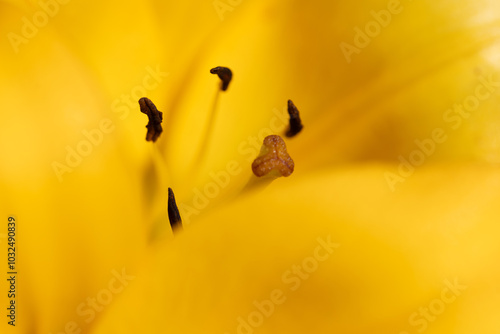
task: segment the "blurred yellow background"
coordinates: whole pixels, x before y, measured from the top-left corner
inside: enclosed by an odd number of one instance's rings
[[[7,220],[10,214],[17,218],[17,326],[7,325],[8,280],[0,280],[2,333],[271,333],[499,333],[500,296],[498,263],[500,159],[500,4],[492,0],[431,0],[305,1],[292,0],[138,1],[13,0],[0,2],[0,169],[1,209],[0,240],[2,277],[7,276]],[[295,164],[295,173],[254,191],[243,191],[264,135],[286,131],[286,101],[291,98],[300,110],[305,129],[296,137],[285,141]],[[157,143],[145,142],[147,117],[139,112],[138,98],[148,96],[163,113],[163,133]],[[167,187],[174,189],[185,226],[184,231],[173,237],[166,216]],[[214,66],[228,66],[234,75],[227,92],[218,93],[219,79],[208,71]],[[319,241],[329,237],[340,246],[327,257],[317,255]]]

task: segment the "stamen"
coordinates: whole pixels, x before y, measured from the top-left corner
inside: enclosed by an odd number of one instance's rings
[[[210,69],[210,73],[219,75],[218,76],[222,81],[221,85],[221,89],[222,91],[226,91],[230,82],[232,78],[232,72],[229,68],[225,67],[219,67],[221,66]]]
[[[252,171],[258,178],[271,173],[270,175],[274,176],[273,174],[280,174],[275,176],[282,176],[286,177],[292,174],[294,169],[294,162],[287,152],[286,145],[282,138],[277,135],[270,135],[265,138],[263,144],[259,157],[256,158],[252,164]]]
[[[176,203],[174,194],[171,188],[168,188],[168,215],[171,227],[174,232],[177,228],[182,228],[182,222],[177,205]]]
[[[163,130],[161,125],[163,117],[162,116],[162,112],[158,111],[156,107],[151,100],[143,96],[139,101],[140,111],[148,116],[149,120],[148,124],[146,125],[147,131],[146,140],[155,142],[159,137]]]
[[[293,137],[299,133],[302,129],[303,127],[298,110],[291,100],[288,100],[288,111],[290,118],[289,123],[289,127],[286,133],[287,138],[288,137]]]
[[[191,166],[189,174],[193,176],[193,180],[196,172],[200,170],[200,166],[202,166],[206,159],[207,149],[210,145],[210,141],[213,133],[216,121],[218,103],[220,98],[221,90],[224,91],[227,89],[232,77],[232,72],[229,68],[223,67],[215,67],[210,70],[210,73],[217,74],[221,80],[221,89],[217,89],[212,107],[209,112],[207,121],[203,131],[201,143],[196,154]]]

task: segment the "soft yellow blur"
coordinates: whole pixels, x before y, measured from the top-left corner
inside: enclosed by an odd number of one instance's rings
[[[143,331],[157,333],[375,333],[446,333],[495,333],[499,326],[495,316],[500,310],[498,284],[500,273],[497,264],[500,253],[497,203],[499,199],[500,171],[478,166],[440,165],[424,168],[393,194],[381,176],[388,165],[368,164],[364,166],[331,170],[311,176],[297,176],[294,181],[281,187],[251,194],[238,202],[203,217],[199,222],[153,253],[132,287],[122,295],[114,308],[98,327],[97,334]]]
[[[361,3],[345,1],[141,1],[10,1],[0,2],[0,84],[0,155],[0,182],[3,219],[12,214],[18,218],[19,324],[12,333],[101,333],[122,332],[237,333],[239,321],[255,311],[254,301],[269,299],[273,290],[281,290],[287,298],[254,330],[263,333],[406,333],[441,333],[496,333],[498,308],[498,220],[500,140],[499,4],[493,0],[431,1],[372,0]],[[286,100],[292,99],[302,114],[305,129],[295,138],[287,139],[288,151],[297,165],[293,175],[247,194],[239,192],[252,176],[250,166],[265,136],[286,130]],[[314,255],[319,239],[329,237],[340,246],[292,291],[288,270]],[[136,101],[145,94],[164,112],[164,132],[155,146],[144,141],[146,120]],[[166,187],[173,187],[186,225],[184,232],[172,239],[165,213]],[[218,78],[209,73],[210,67],[229,66],[235,75],[227,92],[218,93]],[[455,279],[467,287],[454,301],[442,291]],[[434,308],[445,304],[441,314],[421,320],[420,307]],[[1,307],[8,302],[3,279]],[[124,283],[116,278],[122,271],[130,276]],[[214,124],[206,130],[213,112]],[[92,299],[99,303],[92,311]]]

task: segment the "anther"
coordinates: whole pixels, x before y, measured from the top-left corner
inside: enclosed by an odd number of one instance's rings
[[[221,66],[210,69],[210,73],[219,75],[218,76],[222,81],[221,85],[221,89],[222,91],[226,91],[230,82],[232,78],[232,72],[229,68],[225,67],[219,67]]]
[[[168,188],[168,215],[171,227],[174,232],[177,228],[182,228],[182,222],[177,205],[176,203],[174,194],[171,188]]]
[[[299,133],[302,130],[303,126],[300,118],[299,111],[291,100],[288,100],[288,112],[290,117],[289,122],[289,127],[285,135],[288,137],[293,137]]]
[[[252,171],[257,177],[261,177],[270,173],[275,176],[282,176],[286,177],[292,174],[294,170],[294,162],[287,152],[286,146],[284,141],[279,135],[270,135],[265,138],[263,144],[260,154],[254,161],[252,164]]]
[[[147,131],[146,140],[155,142],[159,137],[163,130],[161,125],[163,117],[162,116],[162,112],[158,111],[156,107],[151,100],[143,96],[139,101],[140,111],[148,116],[149,120],[148,124],[146,125]]]

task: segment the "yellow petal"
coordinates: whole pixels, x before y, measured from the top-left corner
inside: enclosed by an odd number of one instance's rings
[[[476,94],[484,78],[496,89],[498,5],[491,1],[403,2],[404,11],[393,15],[390,23],[347,65],[339,43],[354,42],[356,26],[364,27],[391,2],[371,1],[362,4],[330,2],[306,4],[283,1],[242,3],[221,23],[210,4],[154,3],[138,6],[117,1],[74,3],[58,6],[58,13],[15,51],[8,38],[0,42],[3,64],[2,108],[0,146],[9,162],[0,166],[7,210],[24,220],[26,253],[23,268],[30,278],[25,287],[32,295],[22,294],[25,316],[33,319],[23,330],[58,331],[75,318],[85,330],[88,326],[76,311],[81,302],[98,293],[112,278],[111,269],[136,268],[135,256],[142,256],[154,211],[160,211],[162,185],[145,147],[134,139],[144,135],[144,116],[133,112],[134,98],[146,92],[165,113],[168,133],[160,143],[171,171],[164,179],[172,177],[184,203],[193,203],[197,191],[229,177],[229,185],[219,186],[209,205],[216,205],[244,183],[251,170],[245,167],[260,144],[255,137],[266,136],[269,129],[284,127],[282,106],[292,97],[304,115],[305,131],[288,147],[300,170],[315,170],[333,162],[410,159],[416,147],[415,139],[424,140],[436,129],[452,125],[443,118],[448,109]],[[199,289],[205,303],[192,307],[194,297],[185,298],[169,290],[163,303],[181,299],[180,316],[174,319],[176,304],[160,305],[149,316],[169,311],[173,328],[183,328],[190,314],[202,315],[194,327],[208,324],[232,331],[237,317],[252,309],[252,301],[233,309],[234,299],[215,307],[226,317],[222,327],[218,317],[205,318],[208,302],[227,291],[242,305],[263,287],[273,287],[291,261],[300,261],[312,251],[317,232],[340,232],[343,244],[352,238],[376,249],[354,251],[354,258],[386,258],[385,270],[395,276],[385,282],[381,273],[366,273],[366,267],[350,267],[352,259],[347,256],[338,260],[344,277],[331,268],[317,290],[305,290],[283,311],[285,320],[327,290],[326,296],[343,296],[347,306],[351,302],[328,281],[342,285],[353,276],[368,294],[368,307],[361,309],[369,327],[400,330],[417,306],[432,301],[453,273],[479,288],[473,292],[472,302],[449,314],[466,319],[441,321],[447,332],[453,327],[470,329],[475,319],[486,330],[492,328],[487,315],[473,312],[479,301],[494,308],[496,295],[489,288],[494,282],[477,259],[484,255],[497,255],[489,210],[485,205],[471,230],[472,240],[462,238],[467,254],[432,234],[430,249],[450,260],[446,263],[421,252],[427,234],[415,227],[394,236],[392,230],[376,234],[383,222],[365,226],[373,217],[367,209],[374,208],[395,227],[409,212],[392,209],[392,199],[431,223],[425,226],[433,232],[443,214],[435,207],[433,217],[421,212],[422,204],[436,204],[437,195],[424,202],[420,194],[429,194],[430,185],[469,179],[460,189],[468,192],[482,170],[463,171],[444,181],[442,171],[431,172],[427,186],[410,185],[426,177],[414,175],[396,188],[398,196],[389,194],[383,170],[375,168],[360,178],[376,187],[369,195],[384,187],[380,201],[360,212],[361,205],[354,197],[365,191],[358,174],[344,176],[358,186],[351,188],[352,209],[340,214],[331,207],[332,200],[345,200],[323,193],[331,183],[309,182],[303,173],[296,182],[313,185],[307,206],[320,211],[311,227],[290,232],[288,228],[264,234],[270,239],[259,240],[260,234],[283,215],[251,210],[260,205],[261,196],[201,218],[194,229],[213,228],[223,234],[220,239],[241,248],[227,260],[236,270],[228,271],[230,287],[222,279],[214,289]],[[493,89],[469,119],[463,119],[456,131],[446,128],[449,139],[424,160],[478,160],[498,163],[498,140],[497,92]],[[209,233],[181,237],[174,246],[166,246],[166,267],[182,268],[172,283],[186,282],[187,265],[196,268],[208,278],[206,261],[214,256],[203,242]],[[76,147],[85,139],[82,130],[92,131],[107,117],[117,127],[112,137],[92,149],[92,153],[59,185],[51,163],[66,160],[67,146]],[[205,138],[202,133],[219,83],[207,70],[219,64],[233,67],[236,77],[227,94],[221,95],[203,163],[197,166],[202,175],[192,176],[189,168]],[[2,28],[7,32],[22,33],[23,16],[31,20],[40,10],[33,1],[1,3]],[[275,209],[296,203],[288,217],[294,225],[305,220],[290,189],[285,200],[264,197]],[[281,269],[264,256],[274,249],[279,233],[285,230],[296,243],[283,246]],[[244,232],[267,245],[255,254],[279,276],[259,271],[255,264],[247,265],[255,246],[244,239]],[[145,79],[153,71],[162,72],[153,89],[146,88]],[[249,213],[239,231],[228,218],[243,214]],[[447,191],[439,197],[452,209],[462,192],[449,199]],[[306,314],[322,328],[335,325],[321,323],[323,313]],[[486,186],[476,191],[481,199],[497,196]],[[189,262],[170,252],[179,248],[190,254]],[[370,276],[383,288],[379,292],[362,277]],[[374,308],[376,298],[386,299],[394,303]],[[59,275],[57,280],[38,274],[46,269]],[[403,302],[395,300],[409,284],[411,288]],[[396,249],[407,242],[410,250],[400,256]],[[160,287],[166,272],[160,272],[153,283]],[[395,277],[410,278],[408,285],[395,282]],[[189,253],[194,240],[204,247]],[[253,226],[259,212],[269,216]],[[393,312],[409,311],[393,322]],[[158,254],[152,254],[153,268],[144,272],[154,272]],[[361,292],[349,290],[360,305]],[[337,230],[329,223],[334,219],[343,222]],[[287,325],[269,324],[269,328],[283,328]],[[442,270],[442,276],[431,273],[434,268]],[[248,283],[247,274],[260,284]],[[350,222],[362,228],[353,231]],[[190,14],[189,20],[178,13]]]
[[[340,169],[308,178],[298,178],[278,188],[255,192],[231,206],[213,212],[179,235],[172,244],[165,245],[154,254],[113,309],[97,327],[95,333],[106,333],[140,329],[156,332],[250,333],[303,332],[326,333],[340,332],[359,333],[373,332],[386,333],[414,332],[425,328],[428,333],[469,333],[475,330],[492,334],[498,328],[495,322],[500,295],[495,287],[500,276],[495,264],[500,254],[497,203],[499,199],[500,174],[498,170],[472,165],[447,165],[423,169],[411,178],[396,192],[392,192],[383,177],[388,165],[370,165],[362,168]],[[428,321],[421,313],[424,306],[430,314]]]
[[[138,141],[130,138],[121,119],[112,109],[113,99],[120,98],[104,86],[95,66],[71,49],[64,41],[56,22],[51,20],[52,25],[45,26],[15,53],[7,38],[1,42],[2,60],[1,66],[2,80],[0,149],[3,162],[0,166],[3,215],[16,215],[18,222],[18,232],[16,240],[18,280],[17,287],[17,326],[13,329],[20,333],[54,333],[63,331],[74,322],[82,330],[88,329],[90,323],[78,313],[82,303],[95,297],[113,277],[113,270],[120,272],[124,266],[131,273],[147,244],[149,233],[146,190],[141,182],[143,175],[139,172],[146,166],[148,153],[146,146],[128,145]],[[2,31],[20,33],[23,17],[30,19],[31,10],[23,11],[2,3]],[[136,85],[134,76],[120,82],[124,94]],[[1,305],[8,305],[7,293],[2,293]],[[4,278],[1,284],[2,291],[9,291]],[[140,125],[141,140],[145,134],[144,128]],[[56,20],[63,18],[62,11]],[[4,235],[4,223],[0,234]],[[2,322],[2,330],[8,326]],[[5,244],[2,237],[2,249]]]

